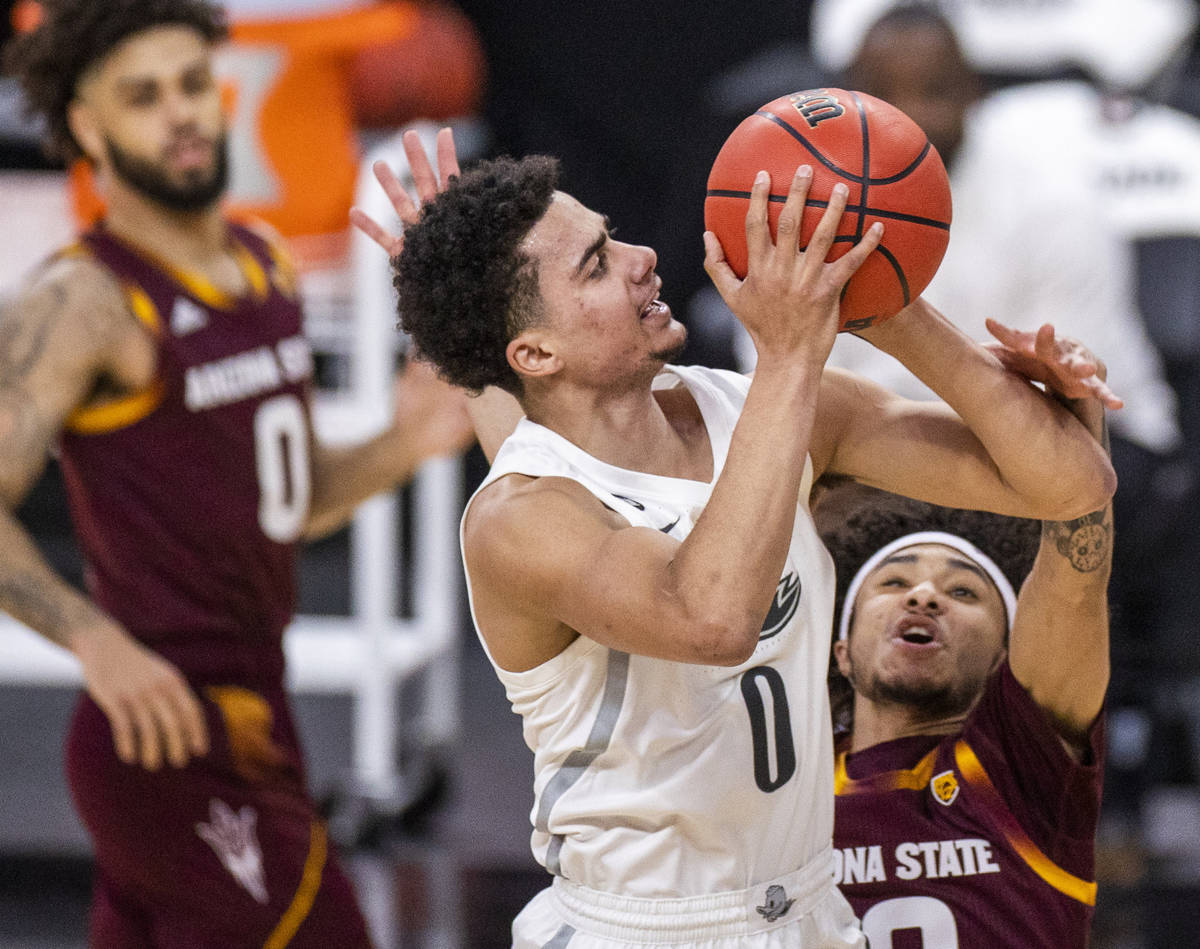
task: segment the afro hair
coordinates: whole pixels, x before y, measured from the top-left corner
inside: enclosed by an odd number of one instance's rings
[[[517,160],[505,157],[481,162],[460,176],[452,178],[447,189],[423,207],[417,223],[406,230],[403,250],[393,262],[401,329],[412,337],[418,352],[448,381],[473,392],[494,384],[520,397],[523,391],[522,381],[507,362],[507,343],[541,316],[537,264],[519,248],[523,239],[547,211],[557,187],[560,166],[553,157],[536,155]]]

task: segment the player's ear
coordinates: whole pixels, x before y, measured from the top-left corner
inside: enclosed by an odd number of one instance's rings
[[[838,640],[833,645],[834,656],[840,673],[849,680],[850,674],[849,646],[847,640]]]
[[[94,164],[102,154],[104,140],[93,107],[84,100],[77,97],[68,104],[66,112],[67,125],[76,143],[90,161]]]
[[[517,374],[523,377],[542,377],[551,375],[561,369],[561,359],[548,333],[536,327],[523,332],[511,341],[506,348],[506,356],[510,365]]]

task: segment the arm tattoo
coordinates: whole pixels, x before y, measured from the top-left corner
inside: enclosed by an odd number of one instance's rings
[[[10,381],[24,377],[42,355],[54,327],[63,317],[66,311],[67,293],[61,283],[52,283],[47,288],[52,298],[43,318],[39,320],[25,321],[18,318],[14,304],[6,307],[0,316],[0,381]]]
[[[1043,539],[1052,543],[1060,555],[1067,558],[1074,569],[1082,573],[1091,573],[1107,563],[1111,553],[1112,534],[1111,507],[1106,507],[1079,518],[1063,522],[1044,521],[1042,527]],[[1102,418],[1099,440],[1108,455],[1112,455],[1106,414]]]
[[[1078,572],[1089,573],[1098,569],[1107,562],[1110,555],[1112,532],[1109,510],[1105,508],[1079,518],[1063,522],[1043,522],[1043,538],[1051,542],[1060,555],[1067,558],[1072,567]]]

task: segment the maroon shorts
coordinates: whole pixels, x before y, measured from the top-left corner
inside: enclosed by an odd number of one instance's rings
[[[107,718],[89,697],[83,694],[75,710],[67,742],[67,775],[76,806],[93,840],[97,873],[90,927],[91,949],[355,949],[370,947],[363,917],[305,786],[299,745],[283,690],[265,693],[225,687],[201,692],[210,731],[210,753],[179,770],[166,764],[156,772],[118,761]]]

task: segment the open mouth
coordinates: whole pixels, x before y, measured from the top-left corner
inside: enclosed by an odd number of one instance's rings
[[[666,311],[666,303],[656,298],[649,301],[640,313],[640,318],[644,320],[661,314]]]
[[[205,165],[211,162],[212,156],[212,144],[208,140],[196,138],[188,138],[175,141],[168,149],[167,154],[176,164],[186,167]]]
[[[900,639],[903,641],[911,644],[922,645],[930,643],[934,641],[933,635],[922,629],[914,627],[901,634]]]
[[[932,620],[911,618],[900,621],[893,635],[894,639],[909,645],[918,646],[928,646],[937,644],[938,640],[937,629]]]

